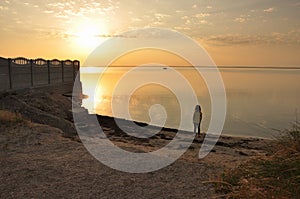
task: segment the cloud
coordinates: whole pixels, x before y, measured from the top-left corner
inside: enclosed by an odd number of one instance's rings
[[[177,35],[173,35],[168,32],[170,31],[162,31],[159,29],[153,28],[149,28],[151,29],[141,29],[138,31],[128,32],[124,33],[121,35],[114,35],[113,37],[131,38],[146,39],[168,39],[168,40],[173,38],[177,38],[179,36]],[[179,28],[178,26],[177,28]]]
[[[185,26],[181,26],[180,24],[176,24],[175,26],[177,30],[187,30],[186,26],[188,29],[196,29],[194,28],[200,25],[211,25],[213,24],[209,21],[205,19],[210,16],[212,15],[209,13],[196,13],[198,14],[190,15],[191,16],[185,15],[180,17],[185,25]]]
[[[142,19],[137,17],[133,17],[129,20],[131,20],[131,22],[141,22],[142,20]]]
[[[177,26],[173,28],[176,30],[191,30],[191,28],[189,27],[188,27]]]
[[[118,2],[112,1],[103,1],[100,3],[93,0],[88,0],[84,1],[80,4],[73,0],[72,2],[72,0],[65,2],[64,0],[60,0],[58,1],[54,1],[56,2],[46,4],[46,8],[47,12],[53,11],[54,14],[55,12],[55,17],[60,18],[62,18],[66,19],[78,16],[81,17],[86,17],[90,15],[91,14],[103,15],[105,14],[110,15],[114,13],[114,12],[118,7]]]
[[[295,44],[295,45],[300,44],[300,29],[295,29],[297,30],[292,30],[286,33],[282,33],[274,32],[271,34],[274,42],[279,43],[285,43],[290,45]]]
[[[44,10],[43,13],[48,14],[54,13],[54,11],[52,10]]]
[[[244,35],[238,34],[228,34],[224,35],[221,35],[211,36],[205,39],[207,42],[216,45],[226,46],[229,45],[240,45],[251,44],[255,44],[260,43],[261,39],[257,36]]]
[[[109,35],[96,35],[96,37],[109,38],[137,38],[137,36],[133,35],[113,35],[107,34]]]
[[[276,9],[274,7],[270,7],[270,8],[265,9],[262,11],[269,13],[274,12]]]
[[[153,28],[149,28],[151,29],[141,29],[138,31],[133,31],[127,32],[120,34],[103,34],[93,35],[94,37],[105,38],[114,38],[133,39],[169,39],[173,37],[177,37],[177,34],[176,36],[172,35],[167,31],[162,31],[159,29]],[[78,35],[74,34],[63,34],[64,38],[74,38],[79,37]],[[177,26],[179,27],[174,27],[174,29],[181,30],[189,30],[191,29],[187,27],[183,27]]]
[[[208,13],[199,13],[201,14],[196,14],[195,17],[198,18],[204,18],[210,16],[210,14]]]
[[[67,5],[63,3],[57,2],[53,3],[50,3],[46,6],[49,7],[59,9],[65,9],[63,8],[67,7]]]
[[[130,34],[126,35],[128,34],[121,35],[115,34],[117,35],[109,34],[100,34],[98,35],[94,35],[94,37],[103,38],[137,38],[137,36],[135,35],[128,35]],[[63,34],[63,37],[66,38],[76,38],[77,36],[77,38],[80,36],[73,34]],[[55,34],[58,35],[60,34]],[[53,36],[53,33],[52,34]]]
[[[160,13],[156,13],[154,14],[155,18],[160,19],[158,20],[165,18],[170,17],[170,15]]]
[[[47,28],[41,27],[40,28],[36,28],[32,29],[36,35],[36,38],[39,39],[57,39],[65,39],[71,37],[71,36],[67,34],[66,35],[64,30],[56,27],[51,27]]]
[[[201,19],[200,24],[208,24],[208,21],[204,20],[202,20]]]
[[[247,15],[240,15],[240,16],[235,18],[234,21],[240,23],[245,23],[245,22],[250,20],[251,19],[251,15],[249,14]]]
[[[8,10],[8,7],[4,6],[0,6],[0,9],[1,11]]]
[[[185,23],[186,25],[191,24],[191,20],[187,19]]]
[[[243,23],[247,20],[245,18],[239,17],[237,19],[236,17],[234,21],[236,22]]]
[[[186,20],[190,17],[187,16],[182,16],[181,19]]]
[[[202,38],[204,41],[212,45],[220,46],[224,46],[245,45],[272,45],[276,44],[285,45],[299,45],[300,43],[300,29],[296,29],[298,30],[292,30],[288,32],[284,33],[273,32],[273,33],[266,35],[252,35],[236,34],[232,34],[218,35]]]

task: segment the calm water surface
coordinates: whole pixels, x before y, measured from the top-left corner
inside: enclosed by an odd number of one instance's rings
[[[161,125],[160,122],[166,120],[164,126],[174,128],[178,128],[181,120],[181,112],[185,121],[181,129],[192,131],[192,117],[195,104],[189,101],[181,102],[185,105],[181,107],[176,95],[192,95],[182,84],[181,79],[177,79],[173,77],[174,70],[166,69],[162,67],[142,67],[137,70],[131,71],[130,77],[125,80],[121,78],[133,68],[127,67],[112,67],[104,71],[103,68],[98,68],[96,72],[93,68],[86,67],[81,73],[81,79],[83,86],[83,93],[88,95],[89,97],[83,101],[83,106],[87,108],[90,113],[94,113],[146,122],[156,125]],[[276,130],[282,130],[287,128],[291,128],[296,116],[296,112],[300,112],[300,69],[266,69],[248,68],[244,69],[230,68],[221,68],[220,72],[223,79],[227,98],[227,112],[226,119],[222,134],[237,136],[258,137],[270,138],[276,134]],[[199,103],[202,107],[204,118],[201,126],[203,131],[207,130],[210,121],[211,107],[211,101],[208,89],[203,78],[199,75],[195,69],[186,67],[176,67],[175,71],[186,79],[190,84],[194,91]],[[178,88],[177,93],[172,92],[168,89],[168,85],[160,85],[153,83],[139,86],[133,93],[126,93],[127,87],[135,83],[143,82],[146,77],[161,78],[170,79],[170,84]],[[127,118],[125,109],[129,111],[131,118]],[[119,90],[114,92],[115,86],[118,86]],[[204,69],[209,72],[210,69]],[[111,104],[113,104],[113,113]]]

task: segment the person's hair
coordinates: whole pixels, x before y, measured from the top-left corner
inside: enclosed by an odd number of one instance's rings
[[[195,107],[195,111],[201,111],[201,106],[200,105],[196,105]]]

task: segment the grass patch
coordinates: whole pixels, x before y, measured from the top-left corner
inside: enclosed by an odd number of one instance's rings
[[[221,180],[216,186],[219,192],[224,193],[223,197],[230,198],[299,198],[300,194],[300,135],[299,128],[293,128],[295,129],[283,131],[282,135],[275,140],[270,147],[270,155],[265,157],[256,158],[251,160],[235,169],[226,172],[222,175]]]

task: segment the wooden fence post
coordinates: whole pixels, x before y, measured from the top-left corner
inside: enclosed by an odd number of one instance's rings
[[[33,86],[33,61],[34,60],[30,59],[30,68],[31,82],[31,86]]]
[[[80,70],[80,63],[77,59],[76,61],[73,61],[73,80],[74,82],[77,76],[78,78],[79,82],[80,80],[80,72],[79,74]],[[76,66],[75,64],[76,62]]]
[[[9,87],[11,90],[13,85],[12,84],[12,76],[11,63],[12,59],[10,58],[8,58],[8,69],[9,75],[8,73],[9,77]]]
[[[47,60],[48,76],[48,84],[52,83],[50,81],[50,60]]]
[[[61,61],[62,75],[62,83],[64,83],[64,61]]]
[[[79,82],[81,82],[80,75],[80,61],[78,61],[77,71],[76,75],[77,73],[78,77]]]
[[[75,65],[76,61],[73,61],[72,64],[73,68],[72,66],[73,70],[73,83],[75,80],[75,76],[76,78],[75,73]]]

